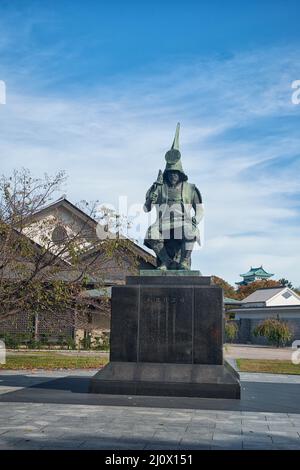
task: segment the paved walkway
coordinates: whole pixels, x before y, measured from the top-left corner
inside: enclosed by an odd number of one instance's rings
[[[293,351],[292,348],[275,348],[268,346],[249,345],[237,344],[227,344],[224,348],[224,353],[225,357],[234,359],[238,358],[271,359],[289,360]],[[109,353],[100,351],[55,350],[30,350],[22,349],[18,350],[12,349],[6,350],[10,356],[24,355],[25,354],[31,355],[37,352],[46,353],[55,353],[70,356],[84,355],[89,356],[96,356],[109,357]]]
[[[239,358],[260,359],[264,359],[269,360],[273,359],[286,360],[291,360],[291,356],[294,349],[290,348],[275,348],[267,346],[237,345],[231,345],[227,344],[224,350],[224,354],[226,358],[230,358],[235,359]]]
[[[241,374],[242,388],[242,400],[225,400],[215,399],[92,395],[87,393],[89,379],[96,371],[77,371],[38,371],[31,373],[20,371],[3,371],[0,375],[0,449],[183,449],[300,449],[300,377],[266,374]]]

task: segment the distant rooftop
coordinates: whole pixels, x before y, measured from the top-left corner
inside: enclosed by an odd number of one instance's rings
[[[244,274],[240,274],[241,277],[250,277],[254,276],[263,277],[271,277],[275,274],[271,273],[268,273],[262,266],[258,267],[251,267],[249,271],[248,272]]]
[[[239,305],[243,302],[240,300],[238,300],[227,297],[224,297],[224,304],[226,305],[237,304]]]
[[[255,302],[263,302],[268,300],[281,291],[285,289],[286,288],[282,286],[278,286],[273,288],[259,289],[254,292],[247,297],[242,300],[242,303]]]

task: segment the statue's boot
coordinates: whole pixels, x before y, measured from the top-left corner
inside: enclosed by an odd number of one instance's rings
[[[172,262],[172,260],[168,254],[163,242],[158,242],[152,247],[160,261],[161,261],[161,265],[156,269],[163,270],[167,270],[171,264]]]
[[[181,260],[178,269],[181,270],[190,270],[191,262],[191,256],[192,250],[187,250]]]

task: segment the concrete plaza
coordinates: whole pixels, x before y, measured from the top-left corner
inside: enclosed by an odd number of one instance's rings
[[[61,371],[43,371],[37,370],[33,372],[23,371],[2,371],[0,375],[0,449],[179,449],[300,449],[300,376],[241,373],[242,400],[127,396],[93,395],[87,393],[89,379],[96,371],[77,370]]]

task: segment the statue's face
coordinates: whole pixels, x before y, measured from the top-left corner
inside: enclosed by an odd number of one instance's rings
[[[167,176],[168,174],[168,180],[171,185],[174,186],[179,182],[180,177],[179,172],[175,171],[168,171]]]

